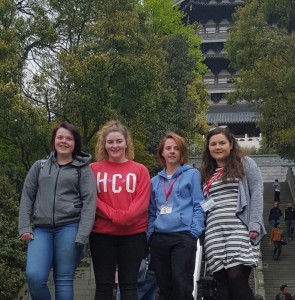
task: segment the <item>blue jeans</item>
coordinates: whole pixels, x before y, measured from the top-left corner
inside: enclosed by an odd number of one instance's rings
[[[272,220],[274,219],[270,220],[270,222],[273,227],[277,227],[280,223],[280,220]]]
[[[291,220],[286,220],[286,227],[287,231],[288,239],[292,239],[294,231],[294,229],[295,221]]]
[[[51,298],[47,283],[51,268],[53,268],[53,274],[55,286],[55,300],[73,300],[73,282],[76,268],[82,254],[84,246],[76,246],[75,240],[79,224],[75,223],[62,226],[50,228],[41,227],[37,227],[33,229],[34,240],[29,241],[27,253],[26,276],[32,300],[50,300]]]

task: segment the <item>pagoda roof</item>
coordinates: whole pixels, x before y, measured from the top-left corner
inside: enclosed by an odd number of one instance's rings
[[[216,123],[221,124],[228,124],[249,123],[256,123],[259,119],[259,113],[252,107],[248,104],[239,104],[229,105],[221,104],[219,105],[214,105],[210,106],[207,115],[207,123],[210,124]]]

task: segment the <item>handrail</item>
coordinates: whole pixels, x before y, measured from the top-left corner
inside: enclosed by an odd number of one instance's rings
[[[294,175],[292,166],[289,166],[287,172],[286,179],[288,183],[291,193],[293,200],[294,202],[295,198],[295,177]]]
[[[198,283],[200,279],[201,276],[202,260],[203,246],[200,245],[199,239],[198,238],[197,244],[196,259],[195,263],[194,280],[194,288],[193,292],[194,300],[197,300],[198,294]]]

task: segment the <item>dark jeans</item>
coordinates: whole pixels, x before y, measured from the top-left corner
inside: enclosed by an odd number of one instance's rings
[[[170,300],[192,300],[193,298],[192,291],[193,293],[193,278],[197,245],[197,239],[188,232],[170,233],[155,233],[152,234],[150,244],[151,259],[153,262],[157,280],[160,291],[161,299]]]
[[[282,245],[280,241],[274,241],[274,246],[273,257],[275,260],[279,259],[282,249]]]
[[[293,237],[294,229],[295,220],[287,220],[286,223],[286,225],[288,237],[290,240]]]
[[[122,300],[138,300],[137,289],[137,280],[138,272],[142,257],[144,256],[145,243],[146,233],[142,233],[133,235],[119,236],[104,234],[91,233],[90,238],[90,247],[95,275],[96,287],[95,300],[110,300],[112,299],[116,268],[118,265],[118,278],[120,286]]]
[[[274,194],[274,201],[276,202],[280,202],[280,191],[275,191]]]
[[[217,300],[235,300],[237,299],[242,300],[254,300],[254,295],[249,285],[249,276],[251,272],[251,267],[249,266],[240,265],[227,269],[222,269],[212,274],[216,280],[217,292]]]

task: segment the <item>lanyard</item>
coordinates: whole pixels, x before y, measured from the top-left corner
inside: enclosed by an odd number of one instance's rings
[[[222,168],[212,179],[207,181],[206,186],[206,191],[207,195],[209,195],[209,191],[211,186],[216,179],[221,176],[221,175],[224,171],[224,168]]]
[[[174,185],[177,179],[180,175],[179,173],[171,184],[168,190],[168,191],[167,193],[165,179],[163,179],[163,184],[165,195],[166,202],[167,202],[170,195],[172,191]]]

